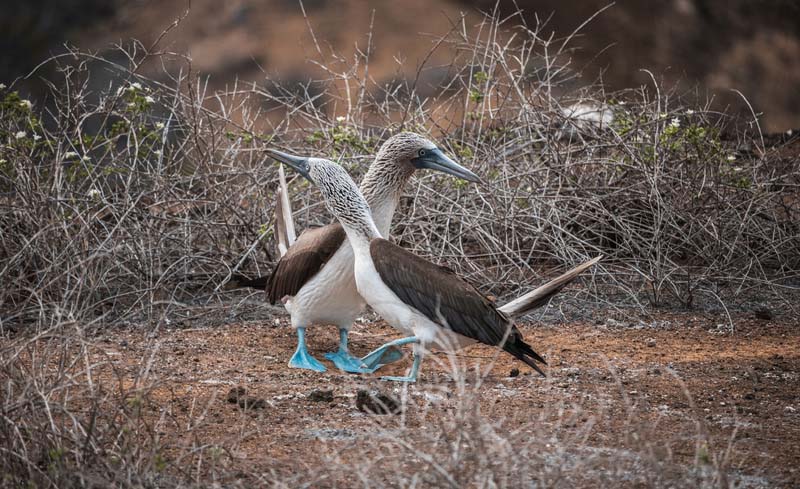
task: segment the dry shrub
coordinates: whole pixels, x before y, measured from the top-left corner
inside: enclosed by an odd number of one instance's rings
[[[50,81],[51,97],[28,104],[11,87],[0,90],[0,334],[26,333],[6,342],[1,353],[0,463],[4,485],[158,487],[205,483],[201,475],[162,471],[167,450],[174,468],[200,460],[207,449],[200,440],[190,447],[161,447],[158,424],[167,422],[149,397],[159,380],[148,377],[145,360],[140,383],[95,382],[94,371],[114,366],[89,364],[92,328],[129,322],[157,327],[171,320],[200,321],[209,305],[235,311],[241,297],[223,287],[233,274],[265,275],[275,262],[271,221],[277,170],[261,150],[270,144],[301,154],[325,155],[341,162],[359,179],[382,140],[400,129],[430,134],[450,153],[485,179],[477,188],[441,175],[422,175],[407,191],[393,231],[399,243],[419,253],[447,263],[488,292],[503,297],[530,286],[542,268],[566,267],[600,253],[606,257],[583,294],[639,304],[697,303],[697,297],[732,302],[741,294],[768,287],[778,295],[796,290],[799,254],[797,164],[745,132],[731,139],[731,120],[700,107],[689,109],[660,85],[608,95],[599,84],[576,90],[568,59],[569,40],[540,36],[542,26],[517,25],[520,18],[488,19],[474,30],[458,24],[432,46],[452,51],[452,65],[435,69],[442,77],[435,93],[422,98],[419,85],[429,67],[421,65],[415,77],[383,86],[368,76],[369,49],[350,60],[335,57],[320,65],[327,77],[300,89],[267,79],[263,85],[240,84],[215,94],[180,56],[137,44],[117,50],[114,58],[76,51],[47,61],[58,65],[59,78]],[[496,423],[515,423],[514,417],[498,421],[479,414],[473,394],[461,388],[452,415],[430,430],[409,433],[404,426],[374,443],[392,461],[376,477],[376,485],[573,486],[598,478],[618,482],[626,477],[628,465],[645,464],[650,478],[628,482],[652,485],[725,485],[720,470],[671,474],[675,466],[663,461],[649,433],[642,433],[641,444],[631,456],[589,447],[581,431],[562,432],[558,422],[498,432]],[[296,218],[303,226],[328,222],[317,192],[298,178],[291,185]],[[364,464],[351,467],[353,477],[367,478],[383,459],[364,457]],[[409,453],[415,457],[412,471],[395,471]],[[212,476],[231,482],[235,475],[211,471]]]

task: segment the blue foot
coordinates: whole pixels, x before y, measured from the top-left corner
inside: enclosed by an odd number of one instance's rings
[[[367,366],[362,360],[352,356],[349,352],[348,347],[348,341],[349,327],[339,327],[340,339],[339,350],[334,353],[328,353],[324,356],[333,362],[340,370],[351,373],[372,373],[381,365],[375,366]]]
[[[296,351],[290,360],[289,365],[291,367],[311,370],[319,372],[326,372],[326,367],[313,357],[307,350],[305,340],[305,328],[301,327],[297,328],[298,340],[298,345]]]
[[[392,341],[378,348],[361,359],[362,362],[369,368],[377,369],[384,365],[394,362],[402,358],[403,354],[401,350],[397,347],[410,343],[416,343],[419,341],[415,336]]]
[[[336,367],[343,371],[350,373],[371,373],[375,370],[369,368],[358,358],[354,357],[348,352],[339,350],[338,352],[332,353],[326,353],[325,357],[333,362]]]
[[[384,381],[405,382],[416,382],[416,376],[404,376],[406,377],[398,376],[383,376],[379,379]]]
[[[385,376],[381,377],[381,380],[399,382],[416,382],[422,358],[422,350],[415,347],[414,357],[411,369],[407,376]]]

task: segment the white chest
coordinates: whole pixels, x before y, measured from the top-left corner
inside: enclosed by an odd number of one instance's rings
[[[308,326],[312,323],[323,324],[333,324],[345,327],[349,326],[364,308],[364,301],[356,289],[354,274],[354,257],[352,247],[346,241],[315,276],[304,285],[296,295],[289,299],[285,305],[287,311],[291,314],[293,327]]]
[[[377,271],[371,258],[366,255],[368,249],[357,249],[355,260],[355,279],[357,288],[367,303],[390,325],[405,334],[412,334],[416,336],[427,346],[433,346],[446,350],[453,351],[473,343],[475,341],[444,328],[433,322],[417,310],[403,302],[383,281]]]

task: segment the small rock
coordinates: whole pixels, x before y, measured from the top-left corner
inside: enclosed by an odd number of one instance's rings
[[[509,376],[510,377],[517,377],[520,375],[520,371],[518,368],[514,368],[510,371]]]
[[[247,394],[247,390],[243,387],[239,386],[240,387],[235,387],[230,390],[227,396],[227,402],[234,404],[238,403],[240,398],[244,398]]]
[[[307,430],[306,433],[312,437],[324,440],[347,440],[356,438],[356,434],[352,431],[347,429],[325,428],[317,429]]]
[[[238,404],[240,408],[245,409],[265,409],[267,404],[265,400],[253,397],[240,397],[238,400]]]
[[[356,407],[362,412],[376,414],[399,414],[401,410],[398,401],[387,395],[377,391],[359,390],[356,397]]]
[[[651,348],[656,346],[656,340],[653,338],[647,338],[646,342],[646,346]]]
[[[333,402],[334,398],[333,390],[313,390],[308,394],[307,399],[312,402]]]
[[[772,312],[769,308],[765,307],[760,307],[754,311],[755,317],[761,320],[768,320],[766,321],[772,320],[774,316]]]

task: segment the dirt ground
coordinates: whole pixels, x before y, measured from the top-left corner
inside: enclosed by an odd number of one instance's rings
[[[467,386],[479,395],[481,414],[491,420],[510,418],[561,424],[561,434],[585,430],[586,444],[624,449],[630,445],[632,427],[667,445],[675,461],[688,465],[698,461],[697,433],[706,433],[711,446],[701,448],[724,461],[740,487],[799,487],[800,483],[800,325],[796,319],[760,320],[751,316],[733,317],[733,333],[725,317],[679,314],[634,323],[615,321],[548,326],[521,324],[526,339],[549,361],[548,378],[541,378],[522,363],[489,347],[473,346],[462,351],[457,360],[473,372],[476,365],[490,370],[481,384],[469,373]],[[399,399],[407,411],[422,409],[416,399],[425,399],[426,416],[446,415],[449,393],[457,388],[444,354],[426,357],[418,385],[404,386],[378,380],[378,375],[349,375],[338,372],[322,355],[337,348],[335,329],[321,327],[309,332],[311,353],[331,367],[324,374],[287,368],[286,364],[295,347],[295,336],[284,318],[208,329],[177,329],[146,333],[137,329],[106,331],[101,337],[102,355],[112,360],[116,373],[98,378],[98,382],[142,382],[145,377],[160,379],[153,398],[162,415],[159,436],[171,443],[190,443],[225,447],[228,464],[250,473],[257,471],[291,474],[300,464],[311,468],[342,447],[350,447],[379,423],[410,423],[408,416],[362,414],[355,405],[358,389],[378,389]],[[353,352],[361,354],[398,335],[382,322],[355,325],[351,338]],[[256,407],[245,409],[227,399],[230,389],[243,386]],[[401,375],[410,364],[408,357],[383,369],[384,374]],[[186,418],[204,419],[187,432]]]

